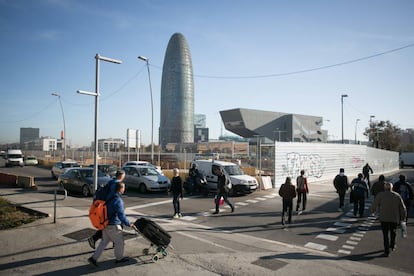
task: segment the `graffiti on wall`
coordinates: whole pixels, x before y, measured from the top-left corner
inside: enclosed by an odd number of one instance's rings
[[[364,166],[365,160],[363,158],[357,157],[353,157],[351,160],[352,168],[362,168],[363,164]]]
[[[300,174],[300,170],[304,169],[308,177],[312,177],[321,178],[323,175],[325,167],[323,160],[318,154],[303,154],[296,152],[286,153],[286,164],[282,166],[283,171],[287,176],[294,177],[298,176]]]

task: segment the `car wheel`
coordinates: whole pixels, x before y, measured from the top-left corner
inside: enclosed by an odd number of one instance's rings
[[[51,176],[53,179],[57,179],[57,178],[53,172],[52,170],[51,175]]]
[[[82,188],[82,195],[86,197],[89,196],[90,192],[88,186],[86,185],[85,184]]]
[[[142,193],[147,193],[147,189],[145,184],[141,183],[139,187],[139,192]]]

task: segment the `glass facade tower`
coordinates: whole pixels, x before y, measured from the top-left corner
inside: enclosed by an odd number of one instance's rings
[[[163,149],[169,143],[194,143],[194,85],[192,61],[189,47],[185,37],[180,33],[174,33],[169,41],[165,55],[163,67],[161,89],[161,110],[159,134],[159,143]]]

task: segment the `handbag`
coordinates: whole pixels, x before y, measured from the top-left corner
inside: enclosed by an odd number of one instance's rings
[[[220,206],[224,204],[224,199],[222,195],[219,200],[219,204]],[[217,194],[214,199],[215,205],[217,202]]]

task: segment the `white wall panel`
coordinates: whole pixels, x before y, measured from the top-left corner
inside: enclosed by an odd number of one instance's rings
[[[275,142],[275,183],[277,188],[284,182],[286,177],[290,176],[295,184],[296,177],[300,174],[300,170],[305,169],[309,182],[332,180],[339,171],[340,168],[344,168],[347,175],[350,181],[362,171],[362,167],[368,162],[372,168],[375,174],[379,174],[398,170],[398,152],[394,152],[371,148],[361,145],[337,144],[315,143]]]

